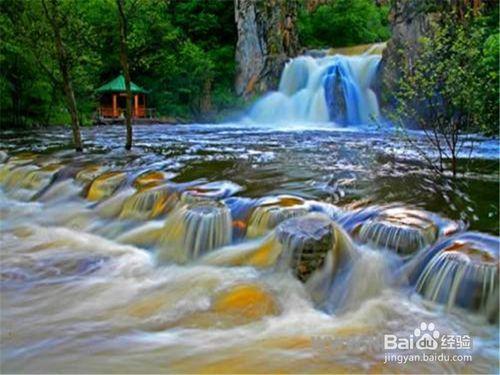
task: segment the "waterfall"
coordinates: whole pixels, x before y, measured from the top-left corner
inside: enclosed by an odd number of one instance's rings
[[[320,123],[333,122],[339,125],[354,125],[371,123],[380,116],[377,97],[373,89],[381,56],[373,54],[369,50],[362,55],[348,56],[339,54],[316,58],[309,56],[300,56],[288,62],[283,70],[279,86],[279,90],[269,93],[257,101],[249,111],[248,116],[251,121],[257,123],[295,123],[299,122],[314,123]]]

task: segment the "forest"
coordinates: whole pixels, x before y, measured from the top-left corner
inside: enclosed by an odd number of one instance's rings
[[[152,91],[152,103],[162,115],[183,118],[195,118],[200,116],[203,88],[206,82],[213,82],[210,92],[214,107],[220,110],[233,104],[232,84],[234,73],[234,49],[235,43],[234,12],[226,1],[127,1],[125,10],[128,24],[128,50],[130,70],[132,79]],[[52,32],[44,13],[41,0],[17,1],[2,1],[0,10],[2,43],[0,54],[2,102],[2,122],[14,126],[60,124],[68,122],[68,114],[65,108]],[[49,5],[57,7],[60,19],[62,37],[67,49],[70,69],[82,124],[89,124],[96,107],[95,89],[120,74],[118,12],[115,0],[92,0],[88,1],[66,0]]]
[[[0,122],[3,127],[23,127],[67,124],[71,121],[64,93],[57,50],[51,25],[44,8],[48,6],[57,17],[69,73],[71,77],[80,125],[91,125],[95,114],[98,96],[95,89],[123,72],[120,62],[120,40],[118,2],[114,0],[26,0],[0,0],[0,66]],[[148,89],[150,93],[149,104],[165,122],[219,121],[249,104],[235,92],[234,85],[236,71],[235,50],[238,37],[234,17],[234,5],[232,0],[125,0],[124,13],[127,25],[127,46],[131,80]],[[340,47],[385,41],[391,37],[390,8],[396,6],[389,1],[357,0],[338,0],[330,1],[294,0],[298,8],[297,30],[301,49]],[[447,59],[464,60],[470,78],[479,92],[467,92],[466,96],[476,98],[485,114],[485,122],[480,127],[488,133],[497,133],[498,85],[492,84],[498,80],[498,4],[494,1],[484,3],[480,17],[473,17],[464,31],[474,36],[462,50],[478,52],[472,57],[449,52],[460,50],[460,42],[452,36],[449,51],[437,56],[428,57],[446,65]],[[439,7],[447,1],[429,2],[419,2],[419,7]],[[398,96],[399,86],[390,88],[389,97]]]
[[[234,92],[235,66],[235,49],[237,37],[232,0],[207,1],[203,0],[126,0],[125,6],[128,28],[128,47],[129,63],[132,80],[151,90],[151,104],[162,117],[183,121],[220,119],[231,110],[242,107],[243,101]],[[0,51],[1,122],[3,126],[16,127],[65,124],[70,120],[65,105],[52,31],[40,0],[1,0],[0,5],[0,33],[2,41]],[[67,49],[68,58],[81,124],[90,125],[96,106],[96,88],[120,74],[118,10],[116,0],[91,0],[87,1],[69,0],[58,1],[44,0],[59,12],[62,39]],[[299,31],[302,45],[314,47],[340,46],[383,41],[390,35],[387,18],[388,6],[379,7],[371,0],[341,0],[320,6],[312,12],[307,9],[306,2],[299,1]],[[345,31],[355,29],[355,25],[362,27],[355,33]],[[349,17],[338,17],[339,12]]]

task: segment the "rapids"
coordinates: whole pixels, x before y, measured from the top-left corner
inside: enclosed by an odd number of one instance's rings
[[[84,128],[87,151],[79,155],[70,150],[68,129],[2,133],[0,173],[1,333],[1,372],[170,373],[291,373],[498,372],[498,275],[498,144],[478,137],[473,155],[476,170],[457,179],[437,178],[390,132],[364,128],[293,127],[278,130],[260,126],[197,125],[136,127],[133,152],[122,150],[123,127]],[[436,353],[471,355],[472,361],[385,362],[384,333],[409,338],[422,323],[433,323],[440,335],[469,335],[473,344],[471,350],[440,350]],[[397,354],[420,354],[418,348]]]

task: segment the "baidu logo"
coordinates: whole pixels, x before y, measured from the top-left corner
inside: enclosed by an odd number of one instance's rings
[[[393,351],[385,354],[384,363],[393,362],[404,364],[411,362],[427,361],[456,362],[468,362],[472,361],[472,355],[468,354],[472,348],[472,338],[468,335],[444,334],[437,330],[434,323],[421,322],[419,326],[412,331],[408,336],[401,337],[393,334],[384,334],[384,350]],[[468,350],[468,352],[459,352],[456,350]]]
[[[420,328],[415,328],[414,332],[414,336],[416,341],[415,345],[417,349],[423,350],[427,349],[432,350],[436,350],[439,344],[438,340],[440,336],[439,331],[435,327],[434,323],[428,323],[423,322],[420,324]]]
[[[384,350],[411,350],[415,349],[422,350],[453,349],[472,349],[472,341],[470,336],[466,335],[442,335],[437,329],[434,323],[421,322],[419,326],[413,330],[413,333],[406,337],[401,337],[391,334],[384,334]]]
[[[389,350],[399,349],[404,350],[418,349],[423,350],[436,350],[439,345],[439,341],[440,334],[433,323],[422,322],[419,327],[414,329],[413,334],[411,334],[407,337],[399,337],[395,335],[388,334],[384,335],[384,349]]]

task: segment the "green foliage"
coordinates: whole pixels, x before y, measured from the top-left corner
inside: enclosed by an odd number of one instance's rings
[[[125,2],[128,23],[128,56],[133,81],[151,90],[148,100],[148,107],[154,107],[160,115],[181,117],[187,119],[206,118],[233,105],[237,100],[232,88],[235,71],[234,50],[236,43],[236,32],[234,22],[234,10],[225,1],[175,0],[151,0],[137,1],[129,0]],[[61,86],[52,33],[44,16],[41,0],[0,0],[0,91],[0,121],[3,126],[22,126],[69,123]],[[97,87],[121,73],[119,58],[119,37],[116,4],[115,0],[60,0],[59,5],[64,19],[62,35],[68,53],[74,89],[82,123],[90,124],[98,99],[94,91]]]
[[[480,66],[482,69],[483,80],[488,83],[484,87],[483,98],[484,116],[482,128],[485,133],[489,135],[493,135],[498,134],[499,128],[499,93],[498,89],[500,61],[499,51],[500,49],[500,33],[497,32],[488,36],[484,42],[483,46],[482,57]]]
[[[340,47],[349,46],[366,43],[378,42],[387,40],[390,36],[388,21],[388,6],[377,6],[373,0],[332,0],[327,3],[319,6],[314,11],[308,12],[305,8],[300,12],[299,19],[299,33],[302,44],[308,47]]]
[[[236,33],[233,19],[234,15],[232,7],[228,7],[226,2],[190,0],[178,1],[148,0],[150,1],[126,1],[126,8],[129,28],[128,33],[128,54],[132,80],[150,90],[147,107],[155,107],[159,115],[187,119],[206,118],[210,116],[206,108],[202,108],[203,95],[208,96],[213,105],[212,111],[217,112],[223,109],[227,103],[219,101],[217,96],[220,91],[229,92],[234,102],[235,98],[232,87],[235,72],[234,57],[234,50],[236,42]],[[95,47],[101,57],[103,65],[99,75],[101,83],[113,78],[120,73],[118,58],[119,43],[115,16],[114,1],[93,0],[85,8],[85,18],[92,25],[100,39]],[[210,87],[208,93],[206,87]]]
[[[498,34],[488,36],[488,31],[480,17],[473,18],[468,14],[464,19],[450,12],[441,14],[440,20],[434,23],[428,36],[420,39],[417,57],[410,62],[403,58],[407,63],[402,69],[402,75],[397,85],[398,89],[393,93],[396,111],[390,115],[393,120],[407,126],[414,124],[424,131],[429,141],[438,153],[438,160],[432,162],[441,171],[445,169],[447,160],[451,160],[451,168],[455,174],[457,167],[457,158],[467,134],[474,132],[496,132],[498,128]]]
[[[44,13],[41,1],[34,0],[21,2],[13,0],[2,0],[0,5],[2,45],[0,51],[1,73],[0,77],[2,98],[0,119],[2,126],[24,126],[69,123],[69,117],[65,108],[65,100],[62,90],[62,84],[52,32]],[[68,56],[68,62],[78,102],[81,108],[95,108],[92,95],[100,65],[99,55],[90,47],[90,40],[96,37],[92,27],[83,20],[78,0],[67,0],[58,4],[61,17],[61,34]]]
[[[0,4],[0,34],[1,38],[0,49],[0,62],[1,66],[0,85],[1,90],[0,101],[0,120],[2,124],[10,123],[16,126],[27,126],[38,122],[42,123],[47,120],[44,115],[53,104],[51,86],[48,80],[38,66],[36,59],[31,50],[23,41],[21,31],[23,26],[21,20],[15,17],[19,12],[23,12],[26,4],[19,2],[12,2],[3,0]]]

